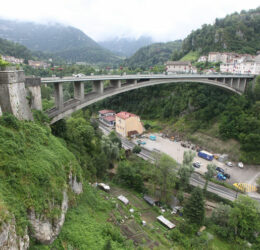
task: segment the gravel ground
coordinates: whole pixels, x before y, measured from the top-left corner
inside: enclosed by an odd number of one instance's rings
[[[163,138],[157,134],[153,134],[156,135],[156,141],[152,141],[147,138],[141,138],[142,141],[146,142],[146,144],[141,146],[149,150],[153,150],[162,152],[167,154],[177,161],[178,163],[182,163],[183,159],[183,155],[184,151],[191,150],[181,146],[181,142],[174,142],[167,138]],[[242,183],[255,184],[256,177],[260,176],[260,166],[253,166],[245,165],[243,169],[241,169],[235,166],[237,163],[233,163],[234,167],[229,167],[213,158],[212,164],[213,163],[225,170],[225,173],[229,173],[231,176],[230,180],[226,181],[232,184],[237,182]],[[207,170],[207,164],[212,163],[197,156],[197,152],[193,151],[196,152],[196,157],[195,155],[194,161],[199,161],[203,165],[199,168],[195,168],[195,171],[204,174]],[[138,138],[133,141],[137,143]]]

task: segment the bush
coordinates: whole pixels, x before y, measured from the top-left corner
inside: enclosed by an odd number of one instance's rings
[[[133,153],[138,154],[140,153],[142,149],[141,148],[141,147],[137,145],[135,146],[134,147],[132,150]]]
[[[4,113],[2,117],[0,119],[0,125],[2,125],[6,127],[11,128],[18,130],[19,128],[19,121],[16,117],[9,113]]]

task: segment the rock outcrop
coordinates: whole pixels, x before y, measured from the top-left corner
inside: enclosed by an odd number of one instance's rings
[[[0,249],[3,250],[27,250],[29,247],[29,237],[27,233],[27,228],[25,231],[24,236],[21,237],[16,234],[16,226],[15,219],[14,219],[9,223],[3,223],[0,230]]]
[[[81,182],[77,182],[77,178],[75,175],[73,178],[72,173],[70,173],[69,178],[69,183],[71,188],[74,193],[78,194],[82,193],[83,189],[82,184]]]
[[[32,232],[30,236],[34,238],[43,244],[51,244],[56,238],[59,234],[63,225],[65,220],[65,216],[68,209],[68,199],[67,190],[64,190],[62,203],[60,208],[61,212],[59,218],[51,221],[50,219],[46,218],[46,216],[37,214],[34,210],[31,210],[28,215],[29,220],[32,228]],[[0,229],[0,250],[28,250],[29,246],[30,239],[26,229],[23,237],[16,235],[16,227],[15,218],[9,223],[3,223]],[[70,172],[69,179],[69,183],[70,187],[75,194],[80,194],[83,190],[81,182],[78,182],[76,176],[73,177]]]
[[[56,238],[60,232],[65,220],[65,215],[67,211],[68,207],[68,198],[67,193],[65,190],[63,193],[63,199],[61,207],[61,214],[59,218],[53,222],[49,221],[44,215],[37,215],[32,209],[29,214],[29,220],[31,224],[33,230],[32,237],[36,239],[43,244],[51,244]]]

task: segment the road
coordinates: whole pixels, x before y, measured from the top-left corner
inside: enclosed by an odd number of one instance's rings
[[[220,185],[211,182],[208,183],[207,191],[216,194],[221,197],[229,200],[234,201],[237,197],[237,192],[235,191]],[[197,173],[192,173],[190,180],[190,184],[194,186],[198,186],[202,188],[203,188],[205,183],[205,179],[201,177],[201,175]],[[151,162],[155,162],[154,154],[155,153],[146,149],[142,148],[142,150],[138,156],[139,156],[145,160],[149,160]],[[132,149],[136,144],[123,137],[119,136],[121,140],[122,144],[122,146],[126,149]],[[107,135],[111,132],[111,129],[100,123],[99,122],[99,126],[103,133]],[[260,202],[260,199],[257,197],[251,197],[254,199]]]

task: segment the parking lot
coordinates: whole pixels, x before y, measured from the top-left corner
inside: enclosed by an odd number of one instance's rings
[[[233,163],[233,167],[229,167],[215,159],[211,162],[197,156],[197,152],[193,150],[196,154],[194,161],[198,161],[202,164],[200,168],[194,168],[196,172],[203,174],[207,171],[207,166],[209,163],[213,163],[218,166],[224,169],[225,173],[231,174],[231,178],[227,182],[231,184],[238,182],[239,183],[255,184],[255,181],[260,174],[260,166],[254,166],[244,165],[243,169],[237,168],[237,163]],[[156,139],[157,140],[153,141],[147,138],[140,139],[147,144],[141,146],[147,149],[152,151],[159,151],[167,154],[177,161],[178,163],[182,163],[183,159],[183,153],[192,149],[182,147],[180,142],[176,142],[171,140],[167,138],[163,138],[157,134],[153,134],[156,135]],[[138,138],[133,141],[137,143]]]

